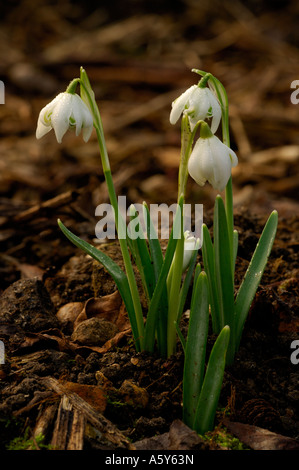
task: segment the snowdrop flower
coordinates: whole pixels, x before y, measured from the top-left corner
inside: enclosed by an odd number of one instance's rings
[[[63,137],[67,130],[75,128],[77,137],[82,130],[84,142],[88,141],[92,132],[93,126],[93,118],[89,110],[78,94],[65,92],[59,94],[48,104],[41,110],[39,115],[36,133],[36,138],[39,139],[49,132],[53,128],[58,142],[61,143]]]
[[[197,85],[194,85],[189,88],[179,97],[172,103],[172,109],[170,115],[170,123],[175,124],[178,120],[183,112],[188,115],[191,130],[193,130],[198,121],[207,119],[208,118],[212,118],[211,127],[213,133],[215,133],[219,125],[221,118],[221,107],[216,97],[211,90],[207,87],[202,88]]]
[[[184,234],[184,251],[183,264],[182,268],[183,272],[187,269],[190,263],[194,250],[199,248],[199,239],[194,237],[195,236],[191,236],[189,231],[185,231]]]
[[[188,162],[188,170],[191,177],[201,186],[203,186],[207,180],[216,190],[222,191],[226,186],[231,174],[231,168],[236,166],[238,162],[238,159],[234,151],[221,142],[215,135],[213,135],[208,125],[203,122],[200,129],[200,136],[193,149]]]

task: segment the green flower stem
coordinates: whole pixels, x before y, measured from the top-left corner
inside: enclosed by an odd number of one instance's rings
[[[212,76],[212,81],[217,93],[218,97],[221,104],[222,114],[222,132],[223,142],[226,146],[230,148],[229,118],[228,104],[228,100],[227,95],[225,89],[219,80]],[[230,254],[233,268],[234,264],[234,224],[233,201],[232,176],[231,175],[225,189],[225,205],[227,222],[230,245]],[[234,269],[232,269],[232,273],[234,273]]]
[[[210,73],[206,73],[201,79],[198,84],[198,87],[201,88],[206,88],[208,80],[211,78],[212,74]]]
[[[119,214],[118,202],[113,182],[109,159],[107,150],[101,118],[97,105],[94,98],[94,94],[92,90],[85,70],[81,67],[81,72],[80,79],[77,79],[77,84],[80,83],[81,89],[81,93],[93,116],[95,128],[99,145],[102,165],[111,204],[114,210],[115,221],[124,263],[135,311],[136,321],[139,334],[139,338],[137,338],[138,344],[136,344],[137,349],[143,350],[144,338],[144,323],[142,309],[140,299],[133,268],[128,247],[127,234],[127,228],[123,219]],[[75,86],[75,80],[68,87]]]
[[[178,201],[182,195],[185,199],[186,186],[188,178],[188,161],[191,154],[193,141],[196,133],[199,127],[205,121],[199,121],[195,126],[192,132],[190,130],[188,116],[183,114],[181,125],[181,155],[179,168],[178,187]]]
[[[182,194],[185,198],[186,185],[188,177],[188,161],[191,151],[191,147],[190,138],[191,132],[189,126],[188,116],[184,114],[181,123],[181,155],[179,168],[178,185],[178,201]]]
[[[167,338],[167,352],[168,356],[172,355],[175,351],[176,339],[176,322],[178,318],[180,307],[180,298],[182,275],[182,271],[184,252],[184,215],[182,212],[181,217],[181,233],[177,243],[174,257],[168,277],[167,282],[168,300],[168,315]],[[181,126],[181,154],[178,181],[178,202],[183,196],[183,201],[185,197],[187,178],[188,180],[188,162],[192,149],[192,144],[197,130],[203,121],[199,121],[192,132],[190,130],[188,115],[183,115]]]
[[[78,78],[74,79],[73,79],[68,86],[66,90],[66,92],[71,94],[75,94],[77,87],[80,82],[80,79]]]
[[[169,293],[168,308],[167,341],[167,353],[168,357],[175,353],[176,338],[176,327],[175,325],[178,318],[180,302],[179,302],[181,286],[182,272],[182,268],[184,252],[184,246],[183,221],[183,216],[181,219],[181,233],[180,237],[177,242],[175,253],[171,269],[171,284],[168,290]]]
[[[111,172],[109,160],[105,143],[104,138],[98,127],[95,126],[99,145],[104,174],[107,186],[111,204],[114,210],[116,227],[119,237],[119,241],[125,266],[127,276],[131,292],[133,304],[135,309],[136,320],[139,333],[139,341],[140,349],[143,350],[144,332],[144,323],[142,309],[139,294],[133,269],[126,239],[122,235],[126,233],[126,227],[122,217],[119,217],[119,213],[117,197],[116,195]]]
[[[210,73],[197,69],[192,69],[192,71],[202,76],[202,78],[199,83],[199,86],[205,86],[209,80],[214,88],[221,106],[222,114],[222,131],[223,143],[229,147],[230,147],[229,121],[228,106],[228,100],[226,91],[224,87],[220,81]],[[230,177],[225,190],[225,204],[228,228],[229,232],[230,243],[231,253],[231,258],[234,262],[234,255],[235,251],[234,242],[235,237],[234,230],[233,202],[232,178]]]

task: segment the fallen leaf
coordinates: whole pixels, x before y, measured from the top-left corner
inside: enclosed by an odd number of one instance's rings
[[[94,317],[99,317],[117,324],[119,314],[122,303],[121,297],[118,291],[115,291],[114,293],[98,298],[97,297],[88,299],[79,315],[77,317],[74,326],[74,330],[78,324],[87,319]]]
[[[82,384],[71,382],[64,382],[63,385],[68,391],[73,392],[80,396],[83,400],[90,404],[93,408],[102,413],[106,410],[106,393],[101,386],[97,385],[98,386]]]
[[[240,439],[240,441],[247,445],[254,450],[299,450],[299,445],[298,441],[288,437],[270,431],[253,425],[245,424],[237,422],[230,422],[229,420],[225,419],[223,423],[231,433]]]

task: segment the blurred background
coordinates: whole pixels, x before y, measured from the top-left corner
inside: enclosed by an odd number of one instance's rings
[[[29,243],[33,259],[40,255],[40,241],[57,233],[56,218],[62,216],[64,221],[70,220],[81,234],[95,230],[95,206],[108,200],[94,132],[88,143],[68,132],[59,146],[52,131],[39,141],[34,137],[39,110],[65,88],[72,79],[79,76],[81,65],[86,69],[95,92],[102,117],[117,193],[127,196],[127,202],[174,203],[177,197],[177,178],[180,148],[180,125],[172,126],[169,122],[170,103],[186,88],[197,82],[199,77],[191,72],[192,68],[202,69],[215,75],[226,87],[230,105],[231,145],[239,156],[239,165],[233,169],[234,201],[239,211],[268,214],[273,208],[278,209],[281,217],[298,217],[299,136],[298,129],[299,106],[291,103],[291,83],[299,78],[299,32],[298,27],[299,3],[295,1],[247,1],[169,0],[89,1],[22,0],[1,4],[0,45],[0,79],[5,83],[5,104],[0,106],[0,243],[7,256],[24,256]],[[204,215],[214,205],[215,191],[207,184],[201,189],[189,178],[187,202],[204,204]],[[39,236],[36,247],[29,237]]]

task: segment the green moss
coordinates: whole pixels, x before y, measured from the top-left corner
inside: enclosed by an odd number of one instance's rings
[[[11,440],[7,446],[7,450],[50,450],[51,446],[47,444],[44,443],[45,437],[45,436],[41,434],[35,437],[34,439],[30,438],[30,429],[26,428],[24,435],[22,436],[17,437]]]
[[[202,437],[206,440],[213,443],[225,448],[232,450],[250,450],[250,448],[243,443],[237,438],[229,433],[225,427],[220,427],[211,432],[207,433]]]

